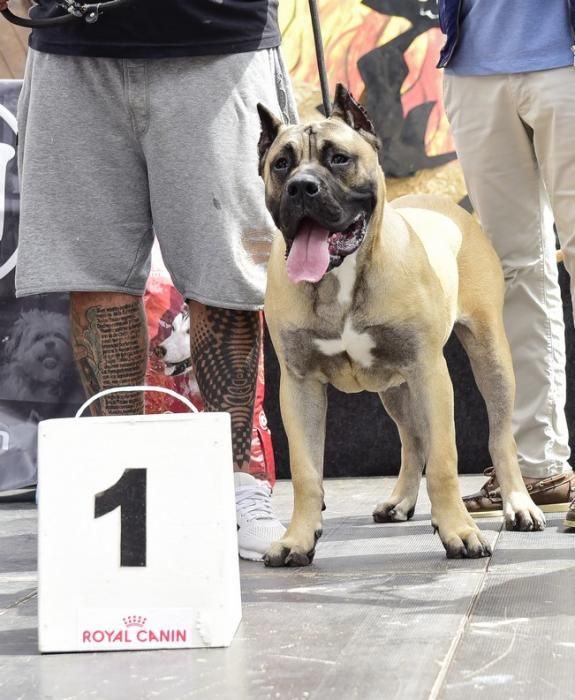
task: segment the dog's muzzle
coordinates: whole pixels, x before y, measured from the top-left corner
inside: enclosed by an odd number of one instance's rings
[[[280,210],[281,229],[286,243],[287,273],[291,282],[319,282],[326,273],[342,264],[345,258],[355,252],[363,242],[367,233],[369,220],[375,205],[375,194],[372,187],[354,190],[345,187],[335,179],[329,182],[311,170],[299,173],[286,182]]]
[[[355,252],[363,242],[367,233],[369,217],[373,208],[373,193],[351,192],[347,191],[344,197],[340,190],[332,194],[322,180],[313,173],[307,172],[300,174],[287,182],[284,194],[284,206],[286,225],[282,227],[286,244],[287,272],[291,281],[295,283],[303,281],[318,282],[328,271],[339,266],[347,256]]]
[[[360,212],[353,220],[350,225],[340,231],[332,231],[310,217],[305,217],[300,223],[293,239],[286,241],[286,252],[288,276],[293,283],[304,281],[315,283],[321,280],[326,273],[342,264],[343,260],[349,255],[356,252],[365,239],[368,226],[368,215]]]

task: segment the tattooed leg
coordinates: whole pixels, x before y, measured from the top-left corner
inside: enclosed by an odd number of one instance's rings
[[[72,342],[74,355],[85,391],[89,397],[103,389],[119,386],[144,384],[147,358],[147,327],[142,299],[128,294],[108,293],[77,292],[71,294],[70,307]],[[144,401],[141,393],[131,392],[110,395],[93,404],[91,408],[93,415],[131,415],[144,413]]]
[[[260,340],[260,321],[258,312],[230,310],[206,306],[194,301],[189,301],[191,320],[191,356],[205,408],[210,411],[228,411],[231,415],[234,470],[239,471],[247,469],[250,461],[251,440]]]

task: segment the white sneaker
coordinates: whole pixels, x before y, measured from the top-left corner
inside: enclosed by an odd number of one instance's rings
[[[285,531],[284,527],[275,517],[272,511],[271,496],[272,490],[270,484],[266,481],[259,480],[248,473],[236,472],[234,474],[238,534],[239,556],[244,559],[255,561],[261,561],[265,553],[271,544],[282,537]]]

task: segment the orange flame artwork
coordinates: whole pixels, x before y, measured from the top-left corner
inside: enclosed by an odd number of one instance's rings
[[[362,75],[361,64],[369,58],[377,72],[377,61],[381,61],[381,81],[385,80],[389,74],[398,76],[397,97],[400,121],[405,120],[413,109],[428,104],[429,108],[422,134],[422,149],[427,157],[445,156],[454,150],[441,99],[441,71],[435,68],[443,38],[438,26],[434,0],[317,0],[330,87],[332,92],[337,82],[343,82],[357,98],[362,99],[373,119],[373,91],[378,92],[384,83],[368,84]],[[280,20],[283,36],[283,51],[294,83],[319,85],[311,19],[308,0],[280,0]],[[403,56],[401,70],[393,72],[398,50]]]

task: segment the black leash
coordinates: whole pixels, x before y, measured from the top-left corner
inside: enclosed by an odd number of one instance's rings
[[[13,24],[29,28],[37,28],[48,27],[66,24],[75,21],[82,20],[90,24],[96,22],[104,11],[113,10],[131,3],[135,0],[110,0],[94,3],[84,3],[77,0],[58,0],[57,4],[64,9],[67,13],[60,16],[42,19],[35,19],[27,17],[22,17],[5,8],[1,13],[4,17]]]
[[[321,88],[324,111],[326,117],[330,117],[332,110],[332,106],[325,62],[325,58],[321,33],[321,29],[318,9],[317,0],[309,0],[309,4],[311,16],[315,47],[319,75]]]

